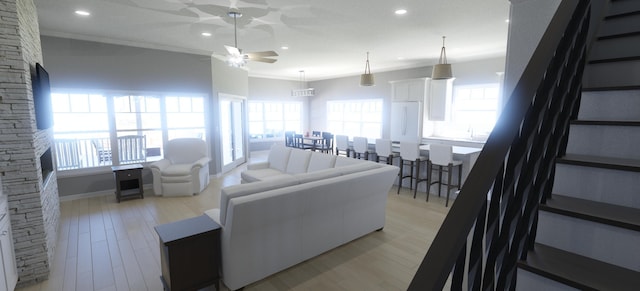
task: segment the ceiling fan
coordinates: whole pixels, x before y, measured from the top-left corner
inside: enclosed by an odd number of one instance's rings
[[[237,25],[236,21],[238,17],[242,17],[242,13],[238,11],[231,11],[227,14],[234,19],[234,41],[235,46],[224,45],[229,54],[228,59],[229,65],[236,67],[241,67],[245,65],[247,60],[254,61],[269,63],[273,63],[277,61],[275,58],[268,58],[279,56],[275,51],[268,51],[245,53],[243,54],[241,49],[238,48],[237,41]]]

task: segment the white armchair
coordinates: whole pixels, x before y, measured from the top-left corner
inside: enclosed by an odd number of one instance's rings
[[[209,175],[209,163],[208,152],[206,143],[202,139],[194,138],[180,138],[168,141],[164,149],[164,159],[154,162],[150,166],[153,176],[153,189],[155,194],[165,196],[188,196],[202,192],[207,186],[210,180]]]

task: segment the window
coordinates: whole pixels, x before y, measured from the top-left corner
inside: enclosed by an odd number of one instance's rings
[[[453,103],[451,107],[451,120],[447,122],[437,122],[435,127],[434,134],[438,136],[457,138],[474,139],[485,140],[493,129],[497,120],[497,116],[499,96],[499,83],[493,83],[491,84],[468,85],[462,86],[454,86],[453,91]]]
[[[278,138],[283,138],[285,131],[302,132],[302,102],[287,102],[265,101],[248,101],[248,111],[249,133],[251,139]]]
[[[194,137],[205,138],[204,97],[182,97],[154,95],[121,95],[107,96],[99,94],[52,93],[54,117],[54,137],[56,145],[57,170],[65,170],[137,163],[158,160],[162,157],[163,140],[181,137]]]
[[[365,100],[353,100],[327,101],[327,125],[328,131],[337,134],[353,136],[361,136],[369,138],[380,138],[382,130],[382,112],[383,104],[382,99],[369,99]]]

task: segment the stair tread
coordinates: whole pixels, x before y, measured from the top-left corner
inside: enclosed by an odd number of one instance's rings
[[[583,93],[584,91],[589,92],[611,91],[623,91],[636,90],[640,90],[640,86],[618,86],[616,87],[583,87],[582,89]]]
[[[602,58],[589,60],[588,64],[599,64],[603,63],[622,62],[627,62],[640,60],[640,56],[627,56],[625,57],[620,57]]]
[[[640,285],[640,272],[638,272],[568,252],[541,244],[536,243],[533,251],[529,251],[527,257],[527,261],[520,261],[518,264],[521,268],[540,275],[573,287],[585,290],[637,290]]]
[[[572,154],[566,154],[566,155],[556,160],[558,163],[585,166],[597,167],[618,170],[640,172],[640,160],[619,158],[586,155]]]
[[[598,125],[619,126],[640,126],[640,120],[588,120],[583,119],[579,120],[575,120],[571,121],[571,124],[582,125]]]
[[[540,205],[540,209],[543,210],[597,222],[633,230],[640,231],[640,209],[622,206],[577,198],[554,194],[551,199],[548,199],[544,205]]]
[[[632,37],[640,35],[640,31],[635,31],[637,32],[631,32],[614,34],[604,35],[597,37],[597,41],[607,40],[612,39],[619,38]]]

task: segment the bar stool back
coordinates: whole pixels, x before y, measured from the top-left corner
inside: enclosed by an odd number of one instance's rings
[[[367,138],[363,137],[355,137],[353,138],[353,142],[354,158],[355,158],[359,159],[363,157],[366,160],[368,160],[368,142]]]
[[[380,162],[380,158],[384,158],[386,163],[387,164],[391,165],[393,164],[393,160],[396,156],[396,155],[392,150],[392,141],[388,139],[376,139],[375,149],[376,155],[376,162]]]
[[[344,135],[335,135],[336,151],[336,155],[340,155],[340,151],[345,152],[345,156],[350,157],[350,154],[351,148],[349,145],[348,136]]]
[[[448,204],[451,189],[455,187],[460,190],[461,184],[462,161],[453,160],[452,145],[431,144],[429,150],[428,173],[428,179],[431,180],[433,167],[435,165],[438,169],[438,181],[429,181],[427,185],[427,202],[429,196],[430,186],[433,184],[438,184],[438,196],[441,196],[441,186],[446,185],[447,189],[446,208]],[[457,184],[452,184],[452,172],[454,167],[458,167],[458,180]],[[447,184],[443,183],[442,176],[442,171],[446,171],[448,175]],[[442,168],[446,166],[446,170]]]
[[[413,187],[414,171],[414,165],[417,169],[415,177],[418,182],[418,178],[420,169],[420,164],[428,158],[420,155],[419,144],[416,142],[412,142],[402,141],[400,144],[400,164],[399,181],[397,194],[399,194],[403,179],[410,178],[410,184],[409,188],[412,189]],[[410,175],[403,175],[403,169],[407,162],[410,166]],[[414,199],[416,193],[414,191]],[[416,189],[417,187],[417,182],[416,183]]]

